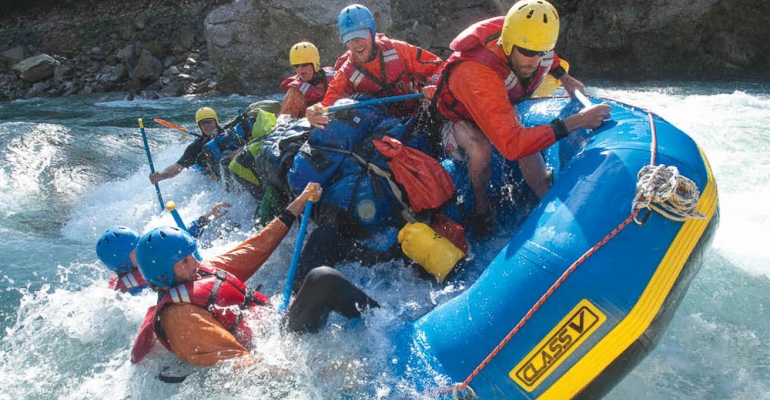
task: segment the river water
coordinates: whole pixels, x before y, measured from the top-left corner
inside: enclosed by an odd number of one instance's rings
[[[385,299],[384,307],[358,323],[332,317],[327,328],[317,335],[283,336],[276,321],[270,321],[258,336],[257,354],[266,360],[260,366],[234,371],[228,363],[206,370],[186,369],[157,345],[147,362],[135,367],[128,361],[131,343],[147,308],[156,301],[153,292],[131,297],[107,289],[108,274],[99,263],[94,252],[95,241],[106,228],[120,223],[141,231],[173,222],[167,213],[160,214],[155,191],[146,178],[149,170],[136,119],[144,118],[156,168],[160,169],[176,161],[191,139],[180,140],[178,132],[158,126],[151,119],[160,118],[193,128],[192,115],[202,104],[214,107],[224,119],[259,98],[237,96],[213,98],[196,97],[127,101],[116,95],[94,95],[53,99],[29,99],[0,104],[0,288],[0,399],[182,398],[315,399],[340,398],[401,398],[414,395],[407,383],[389,372],[390,333],[465,289],[465,282],[442,286],[418,278],[402,262],[389,262],[369,268],[350,263],[338,268],[377,299]],[[588,92],[650,109],[694,137],[707,155],[717,179],[721,204],[721,223],[703,265],[658,347],[606,397],[610,399],[770,399],[770,248],[768,241],[770,182],[770,84],[659,83],[627,84],[594,81]],[[189,222],[220,200],[233,203],[231,212],[203,235],[203,258],[224,251],[252,233],[250,219],[256,205],[248,193],[228,192],[201,174],[188,170],[161,185],[165,200],[174,200],[183,219]],[[280,293],[297,233],[297,223],[275,254],[249,283],[269,294]],[[165,384],[154,378],[164,366],[177,373],[193,373],[181,384]]]

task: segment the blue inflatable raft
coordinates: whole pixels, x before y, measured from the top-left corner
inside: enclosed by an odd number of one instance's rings
[[[545,197],[532,209],[504,247],[466,291],[422,317],[399,335],[397,356],[394,363],[398,373],[431,397],[474,394],[483,399],[547,399],[598,398],[608,392],[656,346],[701,264],[702,256],[718,224],[718,200],[716,183],[703,152],[689,136],[662,119],[642,109],[607,100],[612,107],[612,119],[594,131],[577,131],[545,152],[546,160],[554,169],[554,184]],[[524,102],[519,107],[525,125],[534,126],[580,111],[580,104],[563,98],[549,98]],[[472,201],[464,167],[445,162],[466,202]],[[498,209],[498,221],[512,221],[512,216]],[[500,177],[490,190],[500,191],[505,182]],[[501,160],[502,169],[516,164]]]

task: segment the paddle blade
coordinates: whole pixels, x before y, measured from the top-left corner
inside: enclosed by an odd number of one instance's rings
[[[188,133],[188,130],[183,127],[180,126],[159,118],[155,118],[154,121],[159,124],[185,133]]]

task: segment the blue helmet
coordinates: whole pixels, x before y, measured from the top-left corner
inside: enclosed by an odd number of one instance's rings
[[[372,14],[368,8],[359,4],[354,4],[344,8],[340,13],[337,20],[338,32],[343,44],[356,38],[366,38],[365,31],[369,31],[373,38],[376,34],[375,22]]]
[[[137,247],[136,259],[139,269],[147,282],[157,286],[172,287],[175,283],[175,276],[173,267],[176,263],[197,251],[199,244],[186,232],[176,227],[160,227],[152,230],[140,238]]]
[[[130,253],[136,248],[139,237],[134,231],[124,226],[119,226],[108,229],[99,239],[96,245],[96,252],[98,257],[109,269],[119,273],[132,271],[133,267],[130,257]]]

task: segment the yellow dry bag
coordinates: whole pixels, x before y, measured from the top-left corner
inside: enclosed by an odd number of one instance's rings
[[[398,240],[402,247],[403,253],[416,262],[421,266],[429,273],[437,278],[439,283],[442,283],[446,277],[459,260],[463,258],[465,254],[450,241],[438,234],[429,225],[419,222],[414,223],[409,223],[399,232]]]

